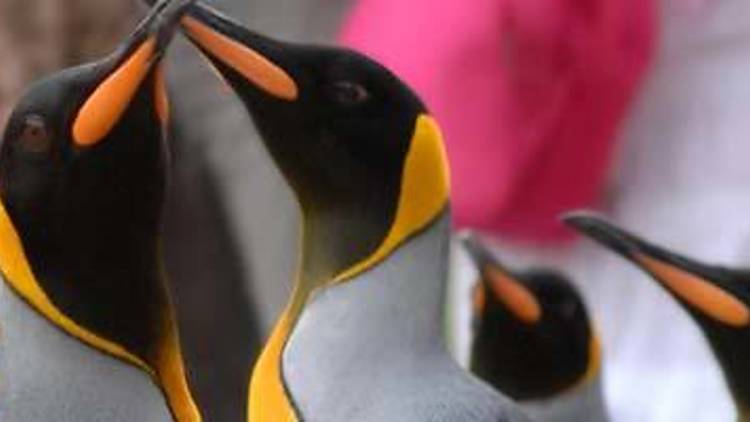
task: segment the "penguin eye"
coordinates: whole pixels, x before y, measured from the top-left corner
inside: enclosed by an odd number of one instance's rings
[[[352,106],[364,103],[369,99],[370,95],[366,88],[359,84],[348,81],[340,81],[332,83],[330,91],[332,99],[337,103],[346,106]]]
[[[51,139],[44,120],[40,115],[30,115],[25,118],[23,127],[19,139],[19,141],[23,148],[31,152],[39,153],[46,152],[49,148],[51,143]]]

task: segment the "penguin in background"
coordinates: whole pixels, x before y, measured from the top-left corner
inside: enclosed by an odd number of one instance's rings
[[[131,36],[104,60],[64,70],[33,84],[14,109],[4,133],[0,150],[0,311],[4,370],[0,377],[0,412],[6,421],[162,421],[195,422],[202,420],[188,387],[174,315],[162,267],[160,245],[161,215],[167,180],[167,134],[169,107],[161,59],[190,0],[163,0],[157,3]]]
[[[440,333],[450,227],[447,162],[438,126],[412,91],[379,64],[351,51],[278,42],[249,30],[198,2],[182,21],[183,30],[244,102],[263,136],[265,146],[297,197],[303,216],[299,266],[293,293],[252,374],[249,391],[248,418],[254,422],[318,420],[327,421],[516,421],[527,420],[512,402],[458,367],[445,349]]]
[[[476,267],[478,279],[473,291],[474,339],[471,347],[470,368],[473,373],[520,404],[527,415],[536,421],[608,421],[602,389],[602,354],[600,341],[580,292],[562,273],[550,269],[536,268],[521,272],[508,269],[497,259],[479,236],[471,231],[460,234],[461,242]]]
[[[634,264],[662,286],[680,305],[700,327],[719,363],[735,403],[739,421],[750,421],[750,361],[746,358],[750,350],[750,270],[729,268],[705,263],[669,250],[649,242],[592,213],[578,212],[566,215],[563,219],[566,224]]]

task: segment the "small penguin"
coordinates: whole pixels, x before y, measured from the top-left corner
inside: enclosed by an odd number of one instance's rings
[[[348,50],[292,44],[273,40],[245,28],[204,5],[196,4],[182,21],[183,31],[203,52],[246,105],[262,135],[266,147],[296,195],[302,212],[303,235],[300,244],[300,263],[292,296],[252,373],[247,417],[254,422],[336,421],[526,421],[512,402],[457,366],[445,349],[441,335],[442,308],[450,228],[448,167],[439,128],[419,99],[397,77],[375,62]]]
[[[537,421],[608,421],[601,385],[601,347],[597,333],[592,324],[585,304],[577,288],[561,273],[546,269],[533,269],[523,272],[509,270],[498,261],[479,237],[470,231],[460,235],[463,245],[477,268],[479,280],[473,289],[474,338],[471,350],[470,365],[472,372],[519,403],[527,415]]]
[[[112,55],[100,61],[64,70],[34,84],[16,106],[4,132],[0,149],[0,246],[0,328],[4,371],[0,376],[0,406],[3,420],[79,422],[94,421],[160,421],[197,422],[202,420],[188,387],[175,320],[164,276],[160,248],[160,230],[167,175],[167,149],[168,101],[161,59],[190,0],[161,0],[133,33]]]
[[[700,262],[648,242],[591,213],[577,212],[564,217],[565,223],[633,263],[659,283],[687,312],[700,327],[719,362],[732,395],[741,421],[750,421],[750,362],[747,358],[750,348],[750,270],[729,268]]]

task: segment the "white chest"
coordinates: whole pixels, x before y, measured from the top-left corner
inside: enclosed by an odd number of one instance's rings
[[[145,373],[116,359],[98,352],[64,333],[34,311],[0,279],[0,420],[12,422],[40,422],[53,420],[61,422],[118,421],[171,421],[171,417],[160,392]]]

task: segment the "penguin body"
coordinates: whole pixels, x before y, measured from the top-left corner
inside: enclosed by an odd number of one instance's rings
[[[474,322],[474,338],[471,350],[470,365],[472,372],[519,403],[528,416],[537,421],[608,421],[601,387],[601,348],[599,339],[581,295],[576,287],[563,274],[553,270],[540,268],[521,272],[509,269],[500,263],[488,247],[476,234],[466,233],[461,236],[464,246],[476,266],[479,279],[473,292]]]
[[[296,283],[288,305],[259,358],[251,377],[248,418],[254,422],[411,420],[416,421],[509,421],[526,420],[511,402],[457,367],[443,347],[439,328],[449,233],[448,166],[439,129],[418,98],[389,71],[357,53],[340,49],[290,44],[274,40],[250,31],[201,4],[194,5],[182,22],[184,31],[246,105],[262,135],[265,146],[296,195],[302,211],[301,255]]]
[[[166,139],[168,103],[160,61],[189,0],[164,0],[155,5],[133,34],[110,56],[98,62],[64,70],[33,84],[14,109],[4,133],[0,156],[0,269],[2,279],[0,321],[3,331],[7,374],[3,374],[4,411],[10,420],[39,421],[154,420],[201,421],[188,388],[173,311],[163,273],[159,241],[161,214],[166,186]]]
[[[745,357],[750,351],[750,269],[734,269],[703,263],[651,243],[622,229],[600,217],[589,213],[573,213],[565,217],[564,221],[575,229],[618,254],[641,269],[665,289],[700,327],[720,365],[736,406],[740,421],[750,420],[750,365]]]

